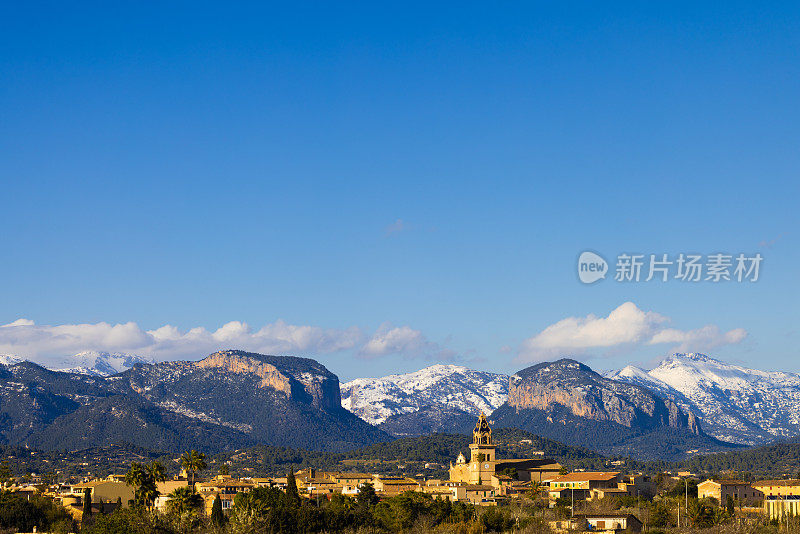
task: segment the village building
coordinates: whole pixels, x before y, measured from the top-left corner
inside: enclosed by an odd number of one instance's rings
[[[533,481],[539,483],[548,481],[558,475],[562,466],[556,462],[545,458],[525,459],[499,459],[497,455],[491,429],[485,415],[481,413],[473,431],[473,442],[469,445],[470,457],[469,461],[460,453],[455,463],[450,462],[449,471],[449,478],[451,482],[460,482],[473,485],[491,485],[498,492],[507,492],[509,487],[513,486],[515,481],[529,482]]]
[[[380,495],[389,497],[401,494],[407,491],[419,491],[421,487],[420,483],[414,479],[401,476],[394,476],[376,475],[372,482],[375,491]]]
[[[786,479],[784,480],[762,480],[751,484],[752,487],[762,493],[764,499],[771,499],[791,497],[800,497],[800,480],[796,479]]]
[[[572,500],[586,500],[599,499],[612,494],[616,495],[627,494],[626,490],[620,489],[618,485],[622,480],[619,472],[573,472],[556,477],[551,480],[549,486],[549,496],[552,503],[561,498],[568,498]]]
[[[336,473],[333,478],[336,483],[342,487],[341,492],[346,495],[357,495],[364,483],[371,483],[374,478],[374,475],[365,473]]]
[[[749,483],[737,480],[707,480],[697,485],[699,499],[708,498],[714,498],[721,504],[725,504],[729,496],[736,501],[752,502],[763,500],[764,494],[760,491],[752,487]]]
[[[210,516],[214,501],[219,495],[223,511],[231,509],[233,506],[234,499],[237,493],[251,491],[255,485],[251,482],[235,478],[225,475],[219,475],[214,478],[205,482],[197,482],[195,486],[198,493],[204,500],[206,514]]]

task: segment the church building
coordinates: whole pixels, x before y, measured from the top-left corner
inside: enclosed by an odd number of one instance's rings
[[[449,471],[450,481],[474,485],[488,485],[499,487],[508,476],[501,473],[508,470],[515,473],[515,480],[521,482],[534,482],[539,483],[546,482],[559,475],[562,466],[552,460],[543,458],[531,459],[499,459],[496,454],[496,447],[493,440],[492,432],[485,415],[481,412],[473,432],[473,441],[469,446],[471,459],[467,461],[463,454],[459,454],[455,463],[451,462]]]

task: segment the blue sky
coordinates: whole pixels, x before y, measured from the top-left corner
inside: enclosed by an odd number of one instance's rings
[[[130,351],[157,358],[200,357],[204,351],[233,345],[316,357],[344,379],[412,370],[443,360],[509,373],[546,356],[521,356],[521,347],[555,323],[573,317],[581,325],[631,302],[618,326],[630,334],[628,342],[588,343],[575,350],[564,349],[600,369],[647,363],[682,343],[649,343],[660,328],[688,333],[712,324],[721,335],[690,348],[759,368],[798,371],[798,227],[800,107],[800,7],[787,3],[674,4],[422,4],[149,4],[108,4],[6,3],[0,19],[0,160],[2,243],[0,325],[1,351],[44,360],[84,349]],[[594,249],[612,261],[620,252],[763,254],[761,277],[757,283],[578,283],[575,262],[580,251]],[[742,328],[747,336],[723,336]]]

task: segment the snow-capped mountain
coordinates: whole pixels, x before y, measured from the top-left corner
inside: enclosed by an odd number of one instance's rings
[[[786,372],[769,372],[751,369],[726,363],[702,354],[689,353],[681,355],[677,353],[662,360],[658,366],[650,370],[645,370],[632,366],[605,375],[610,378],[643,386],[667,398],[701,418],[706,432],[722,440],[747,444],[759,444],[778,438],[800,435],[800,375]]]
[[[152,361],[133,354],[101,352],[95,351],[84,351],[70,357],[62,362],[60,368],[54,370],[81,374],[93,376],[108,376],[119,373],[131,368],[137,363],[154,363]]]
[[[11,366],[19,363],[23,361],[22,359],[10,355],[0,354],[0,365]]]
[[[341,385],[342,406],[370,423],[378,425],[391,416],[413,413],[424,407],[441,406],[462,411],[468,414],[476,415],[482,411],[488,415],[505,402],[508,394],[508,375],[471,370],[465,367],[453,365],[434,365],[412,373],[386,376],[381,378],[364,378],[356,379]]]

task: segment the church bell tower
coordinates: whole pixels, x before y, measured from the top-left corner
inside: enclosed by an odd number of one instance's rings
[[[495,471],[494,467],[496,461],[495,446],[493,442],[491,429],[482,411],[473,431],[473,443],[469,445],[471,453],[470,464],[471,477],[473,482],[488,483]]]

